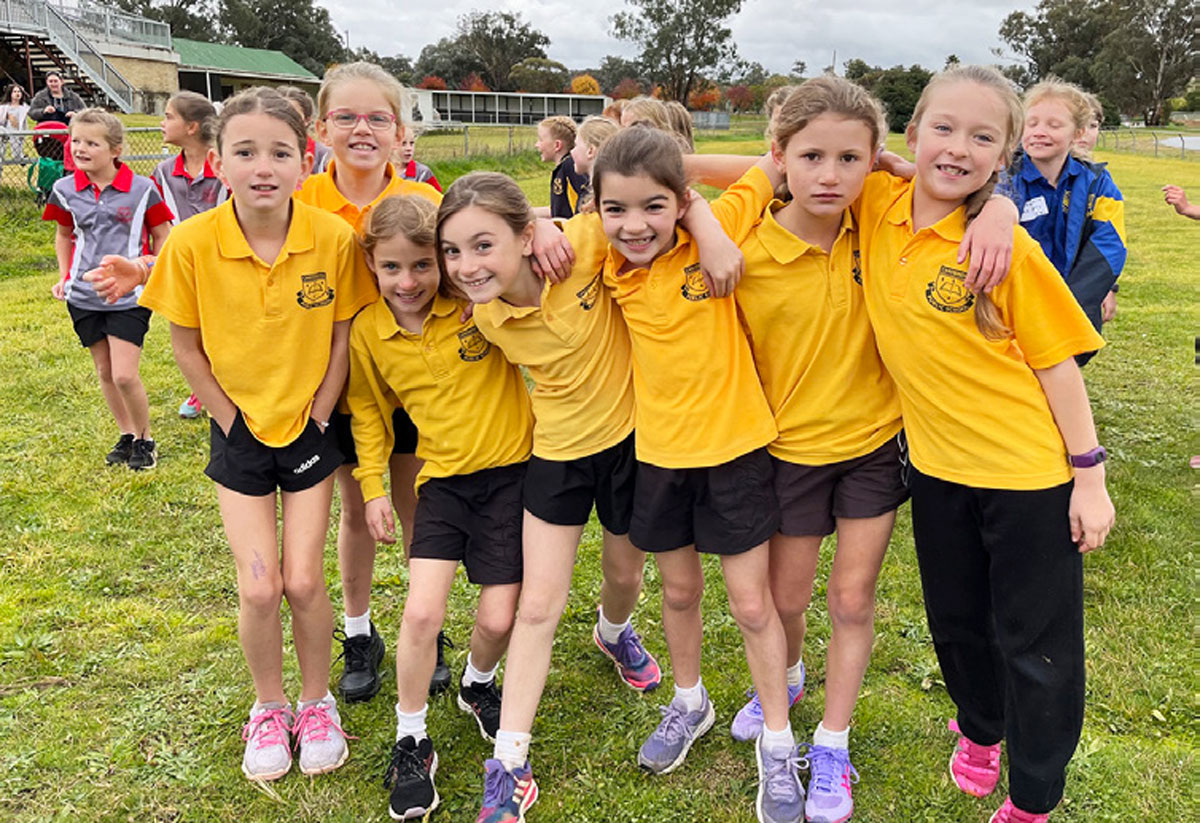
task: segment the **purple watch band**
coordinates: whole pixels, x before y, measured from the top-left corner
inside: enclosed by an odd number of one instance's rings
[[[1102,445],[1097,447],[1083,454],[1077,455],[1070,455],[1069,460],[1072,466],[1076,468],[1090,468],[1104,462],[1107,458],[1107,451]]]

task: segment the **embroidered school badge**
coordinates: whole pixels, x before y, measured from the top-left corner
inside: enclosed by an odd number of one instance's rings
[[[685,280],[681,290],[682,297],[690,301],[699,301],[709,298],[711,294],[701,271],[700,263],[696,263],[684,268]]]
[[[931,305],[942,312],[959,313],[967,311],[974,304],[975,296],[964,287],[966,272],[946,266],[942,266],[933,281],[928,284],[926,291],[926,298]]]
[[[116,218],[120,223],[127,224],[131,223],[133,218],[133,212],[131,207],[125,206],[121,206],[116,209],[115,214]]]
[[[297,301],[300,306],[306,309],[318,308],[330,304],[334,296],[334,291],[328,286],[326,273],[323,271],[301,276],[301,288],[297,293]]]
[[[853,252],[852,273],[852,277],[855,283],[861,286],[863,285],[861,263],[861,255],[859,249],[854,249]]]
[[[597,273],[593,279],[582,289],[576,292],[576,297],[579,298],[581,308],[586,311],[590,311],[595,305],[598,298],[601,286],[601,274]]]
[[[458,332],[458,337],[460,341],[460,347],[458,351],[460,359],[466,362],[472,362],[480,360],[487,356],[491,349],[491,344],[478,329],[476,325],[472,325]]]
[[[560,177],[556,177],[552,179],[552,194],[556,196],[561,196],[564,192],[564,180]]]

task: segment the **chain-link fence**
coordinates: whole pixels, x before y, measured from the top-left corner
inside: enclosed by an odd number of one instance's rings
[[[10,131],[0,134],[0,186],[17,189],[28,188],[32,191],[31,179],[35,176],[39,153],[35,140],[44,144],[41,153],[55,159],[61,159],[61,143],[68,139],[65,127],[61,129],[39,129],[35,131]],[[121,158],[138,174],[149,175],[157,164],[178,150],[163,144],[161,130],[156,127],[130,127],[125,129],[125,143]],[[56,151],[49,143],[58,143],[60,147]]]
[[[1100,130],[1096,148],[1100,150],[1126,152],[1147,156],[1200,160],[1200,131],[1192,131],[1162,130],[1150,128],[1122,128]]]

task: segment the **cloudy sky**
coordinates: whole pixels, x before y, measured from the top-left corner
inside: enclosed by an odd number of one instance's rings
[[[997,33],[1001,20],[1014,9],[1030,10],[1036,0],[783,0],[747,0],[730,24],[742,58],[763,63],[769,70],[786,73],[797,58],[806,61],[810,73],[830,64],[835,48],[839,72],[845,60],[859,56],[872,65],[920,64],[933,69],[941,68],[947,55],[954,53],[964,62],[992,62],[990,47],[1000,45]],[[415,59],[424,45],[452,33],[457,17],[475,8],[517,12],[551,39],[548,55],[574,69],[596,66],[606,54],[636,56],[631,44],[610,38],[608,17],[623,7],[620,0],[598,3],[581,0],[435,0],[433,7],[420,0],[317,0],[330,9],[335,25],[348,32],[352,47],[366,46],[382,55],[402,54]]]

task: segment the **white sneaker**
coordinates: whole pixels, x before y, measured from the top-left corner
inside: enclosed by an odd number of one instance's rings
[[[246,744],[242,765],[242,771],[248,779],[264,781],[274,780],[283,776],[290,770],[292,759],[289,733],[294,717],[289,705],[271,702],[263,704],[257,704],[251,709],[249,721],[244,725],[242,737]]]
[[[348,756],[347,736],[340,725],[340,717],[333,695],[327,694],[324,698],[297,704],[298,710],[292,731],[299,749],[300,771],[306,775],[317,775],[335,770],[345,762]]]

